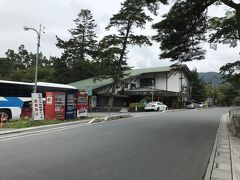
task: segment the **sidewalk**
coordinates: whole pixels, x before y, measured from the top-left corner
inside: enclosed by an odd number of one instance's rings
[[[217,134],[214,145],[211,157],[210,158],[207,170],[205,176],[204,180],[239,180],[240,178],[240,139],[236,137],[235,137],[229,132],[228,125],[229,119],[228,114],[226,114],[222,116]]]

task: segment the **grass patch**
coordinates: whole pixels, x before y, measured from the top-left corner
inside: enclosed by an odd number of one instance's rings
[[[27,120],[23,119],[11,121],[3,125],[3,128],[23,128],[39,126],[46,125],[58,124],[66,122],[79,121],[84,120],[89,118],[87,117],[83,117],[83,118],[67,120],[38,120],[34,121],[29,119]]]

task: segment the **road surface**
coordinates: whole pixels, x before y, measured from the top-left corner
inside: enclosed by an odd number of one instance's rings
[[[160,112],[139,114],[132,118],[92,124],[82,124],[64,129],[45,132],[29,135],[0,140],[0,180],[69,180],[73,179],[80,180],[196,180],[201,179],[204,174],[218,127],[221,115],[227,112],[227,109],[220,108],[216,109],[182,111],[178,112]]]

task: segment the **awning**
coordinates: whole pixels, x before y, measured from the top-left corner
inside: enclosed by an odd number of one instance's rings
[[[158,89],[150,89],[141,88],[137,89],[129,90],[124,91],[124,94],[131,96],[149,96],[153,94],[155,96],[178,96],[182,95],[178,92],[167,91]]]

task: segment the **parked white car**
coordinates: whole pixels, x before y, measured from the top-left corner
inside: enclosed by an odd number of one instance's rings
[[[168,109],[167,105],[166,105],[161,102],[155,101],[157,102],[152,102],[148,103],[144,109],[146,110],[144,111],[152,111],[150,110],[159,111],[166,111]]]

